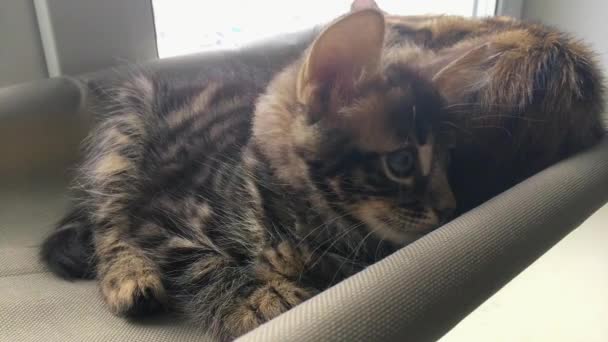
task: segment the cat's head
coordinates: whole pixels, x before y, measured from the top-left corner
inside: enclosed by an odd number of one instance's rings
[[[339,19],[322,32],[301,60],[276,77],[258,103],[254,120],[254,141],[280,179],[296,190],[316,196],[319,204],[328,203],[335,209],[362,222],[382,238],[397,242],[406,242],[436,227],[448,219],[455,206],[455,201],[446,177],[447,154],[441,141],[435,133],[443,101],[432,83],[404,62],[387,55],[383,49],[385,25],[383,15],[375,10],[362,10]]]

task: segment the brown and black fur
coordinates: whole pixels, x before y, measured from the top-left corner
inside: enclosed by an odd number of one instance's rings
[[[53,269],[68,277],[96,274],[103,297],[112,312],[129,316],[165,307],[179,309],[219,338],[234,338],[285,311],[445,222],[456,206],[445,173],[447,155],[436,133],[443,101],[429,80],[404,62],[387,58],[383,49],[384,19],[377,11],[363,11],[340,20],[323,32],[304,56],[277,75],[264,92],[261,85],[239,79],[210,80],[184,90],[145,75],[137,76],[116,91],[117,110],[104,118],[87,144],[88,152],[77,184],[82,194],[78,207],[43,247],[43,254]],[[59,244],[67,238],[75,241],[92,225],[92,257],[61,254]],[[406,155],[412,166],[398,175],[392,165],[395,155]],[[370,27],[365,34],[349,35],[360,23]],[[71,265],[73,257],[80,257],[81,264]]]
[[[429,54],[426,65],[421,67],[433,74],[434,83],[446,100],[444,128],[450,127],[448,134],[454,147],[450,173],[460,212],[468,210],[546,167],[598,142],[605,133],[605,126],[601,116],[604,110],[604,88],[602,75],[597,65],[594,53],[583,43],[567,34],[539,24],[524,23],[510,18],[499,17],[476,20],[449,16],[407,17],[388,16],[389,31],[388,44],[403,45],[406,50],[413,46],[420,47]]]
[[[104,298],[113,312],[127,316],[168,306],[184,312],[222,339],[238,336],[423,235],[450,217],[455,205],[447,178],[447,146],[454,150],[449,174],[462,212],[546,166],[598,141],[604,132],[599,117],[602,108],[601,79],[588,49],[568,36],[545,27],[501,19],[473,20],[449,17],[388,17],[384,48],[374,57],[369,51],[381,47],[383,32],[377,29],[378,15],[366,10],[357,16],[367,18],[376,31],[365,33],[361,48],[340,55],[348,68],[314,63],[315,45],[268,83],[266,78],[211,77],[202,82],[179,84],[145,74],[134,77],[114,93],[115,109],[105,117],[88,142],[87,157],[77,184],[82,199],[43,246],[43,257],[55,272],[66,277],[98,277]],[[405,148],[417,157],[417,169],[402,180],[387,176],[385,156]]]

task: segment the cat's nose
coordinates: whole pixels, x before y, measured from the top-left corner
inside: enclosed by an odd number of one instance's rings
[[[456,201],[454,196],[451,190],[447,190],[438,198],[436,198],[435,210],[440,220],[441,224],[445,223],[451,219],[452,219],[457,208]]]
[[[456,209],[455,205],[453,208],[450,208],[436,209],[437,216],[439,217],[440,224],[444,224],[450,221],[453,217],[456,210]]]
[[[457,207],[456,199],[449,183],[445,171],[435,167],[432,177],[432,181],[430,184],[430,198],[432,202],[432,206],[441,223],[443,224],[453,217]]]

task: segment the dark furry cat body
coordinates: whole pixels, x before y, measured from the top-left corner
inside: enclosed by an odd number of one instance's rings
[[[104,118],[92,137],[78,183],[83,199],[43,246],[43,257],[55,272],[66,277],[98,277],[104,298],[113,312],[130,315],[167,306],[181,310],[221,338],[236,337],[421,236],[449,218],[455,204],[447,177],[447,145],[456,146],[450,174],[458,198],[467,209],[553,162],[596,142],[603,133],[599,119],[601,107],[601,81],[587,50],[565,36],[546,29],[502,19],[479,21],[448,17],[389,17],[386,36],[382,16],[368,9],[338,21],[324,31],[302,58],[275,76],[265,92],[267,80],[239,75],[210,78],[195,85],[168,83],[152,76],[138,75],[116,91],[116,110]],[[502,137],[490,129],[474,129],[478,126],[506,128],[510,135]],[[555,70],[554,63],[570,62],[563,70]]]
[[[135,77],[117,92],[118,111],[105,118],[92,137],[79,183],[84,196],[77,209],[45,246],[47,260],[58,251],[52,241],[79,223],[93,226],[94,265],[104,298],[113,312],[130,315],[168,305],[183,310],[217,336],[231,338],[249,330],[418,237],[446,220],[455,206],[445,173],[446,154],[434,133],[443,101],[430,82],[383,50],[384,18],[375,11],[362,11],[338,21],[320,35],[304,58],[288,67],[273,80],[264,95],[261,85],[235,80],[208,81],[196,90],[183,91],[144,76]],[[79,275],[80,265],[74,267],[50,263],[68,276]],[[365,34],[347,37],[359,24],[370,28]]]

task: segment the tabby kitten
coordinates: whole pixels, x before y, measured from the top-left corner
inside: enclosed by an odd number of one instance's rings
[[[186,90],[145,75],[135,77],[117,92],[118,110],[109,114],[92,135],[79,182],[82,200],[44,245],[42,254],[51,268],[67,277],[97,277],[103,296],[111,311],[120,315],[134,315],[168,306],[183,311],[220,339],[232,339],[276,316],[447,221],[456,206],[446,175],[447,153],[437,131],[444,101],[429,78],[384,44],[385,28],[384,15],[374,10],[362,10],[337,20],[322,32],[302,57],[277,75],[267,87],[228,76]]]
[[[134,314],[167,306],[185,311],[223,339],[237,336],[408,243],[448,218],[455,204],[446,178],[447,145],[451,145],[450,179],[461,213],[486,200],[541,169],[598,141],[604,133],[600,117],[603,103],[602,79],[590,50],[567,35],[543,26],[501,18],[477,20],[446,16],[404,17],[387,16],[384,34],[379,16],[368,10],[337,22],[321,34],[301,59],[278,74],[261,97],[274,69],[261,76],[249,76],[244,66],[234,73],[210,73],[204,82],[170,82],[156,76],[137,76],[116,91],[116,106],[92,136],[79,183],[82,200],[44,244],[43,256],[53,271],[66,277],[98,277],[109,308],[119,314]],[[276,65],[286,65],[289,53]]]

